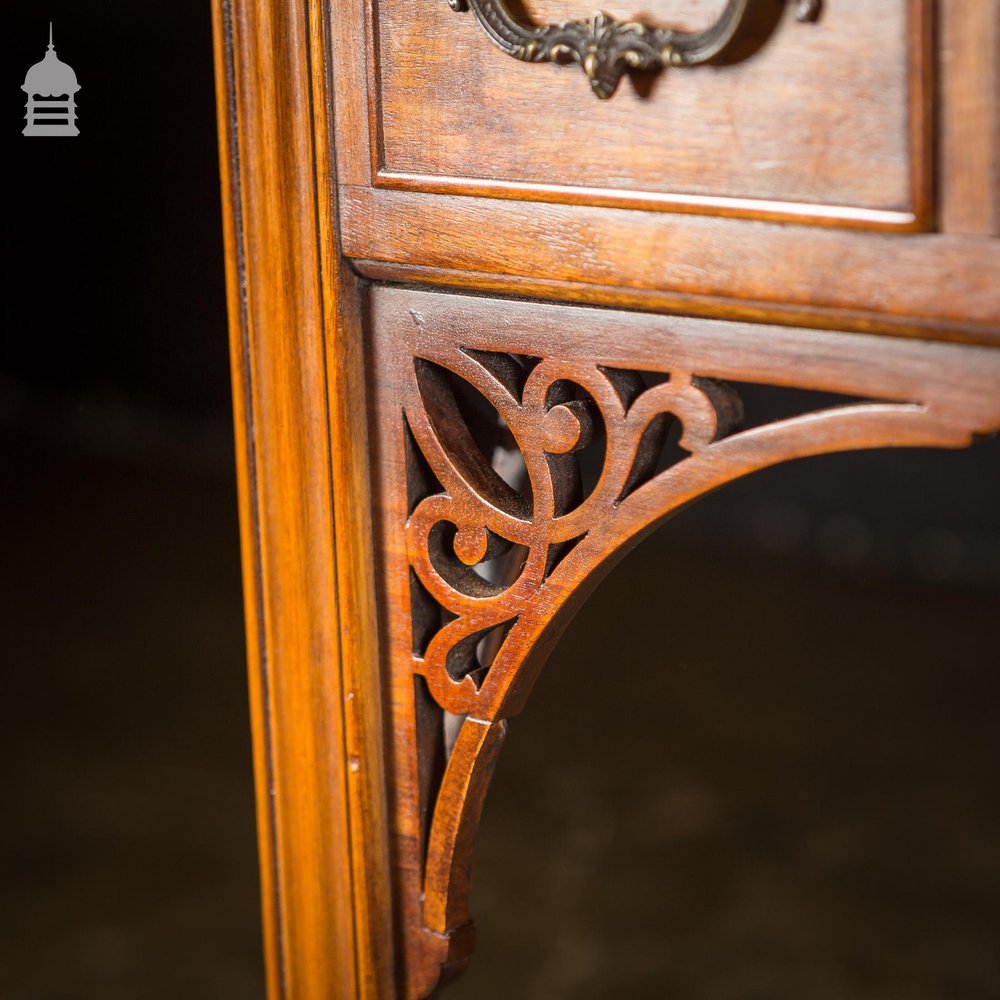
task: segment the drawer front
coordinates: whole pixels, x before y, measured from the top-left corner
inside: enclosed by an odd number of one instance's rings
[[[814,23],[797,23],[791,4],[753,2],[734,49],[719,62],[624,77],[609,100],[596,99],[580,67],[518,61],[494,45],[471,12],[453,12],[444,0],[414,6],[411,0],[377,0],[373,76],[373,161],[376,186],[587,204],[756,216],[790,216],[846,225],[919,226],[927,210],[927,3],[917,0],[825,0]],[[653,0],[636,8],[619,2],[608,13],[622,20],[638,16],[654,26],[702,30],[720,18],[724,0]],[[509,8],[522,23],[548,24],[589,14],[578,0],[526,0]]]

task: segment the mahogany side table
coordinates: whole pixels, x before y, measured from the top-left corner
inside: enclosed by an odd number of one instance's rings
[[[559,633],[612,564],[658,524],[710,490],[777,462],[842,450],[894,446],[964,447],[1000,429],[1000,6],[997,0],[662,0],[592,16],[574,0],[213,0],[232,357],[267,968],[271,1000],[423,997],[465,968],[475,939],[467,902],[476,828],[497,753]],[[741,382],[838,394],[840,402],[762,424],[743,409]]]

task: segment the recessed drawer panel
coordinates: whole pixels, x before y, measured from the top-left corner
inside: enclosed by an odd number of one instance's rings
[[[379,186],[516,198],[758,217],[791,217],[845,225],[920,226],[928,210],[926,166],[926,3],[916,0],[823,0],[815,22],[798,23],[791,3],[749,0],[749,17],[730,52],[719,62],[624,77],[610,99],[597,99],[579,65],[519,62],[492,43],[472,12],[453,12],[446,1],[377,0],[373,158]],[[617,0],[607,13],[622,20],[637,18],[654,26],[700,30],[717,21],[726,6],[724,0],[647,0],[634,6]],[[540,25],[589,16],[585,0],[507,0],[518,21]]]

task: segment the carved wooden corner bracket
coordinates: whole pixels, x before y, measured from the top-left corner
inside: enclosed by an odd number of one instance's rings
[[[898,342],[886,344],[880,364],[853,353],[852,336],[767,328],[732,341],[733,361],[724,361],[726,345],[696,336],[680,351],[664,318],[648,318],[660,327],[635,354],[635,367],[623,363],[627,350],[608,348],[603,358],[543,335],[532,349],[530,333],[512,335],[503,311],[546,308],[497,304],[497,336],[462,335],[460,313],[443,315],[440,326],[412,310],[418,329],[396,369],[392,409],[382,416],[383,437],[397,442],[388,467],[395,479],[397,534],[402,530],[394,575],[408,580],[397,600],[393,673],[397,701],[412,698],[414,723],[408,748],[397,731],[397,798],[418,820],[403,825],[401,852],[412,881],[405,907],[419,926],[404,944],[416,997],[465,966],[474,941],[468,906],[472,845],[493,767],[511,716],[521,709],[544,660],[567,622],[606,571],[647,533],[688,502],[744,474],[792,459],[851,449],[896,446],[961,447],[1000,428],[1000,351]],[[852,396],[855,401],[748,428],[739,394],[720,375],[778,386],[816,388]],[[663,361],[655,372],[640,360],[659,356]]]
[[[551,62],[562,65],[577,63],[582,67],[596,96],[602,99],[611,97],[623,75],[629,71],[656,72],[668,66],[687,67],[702,64],[719,56],[736,39],[754,7],[753,0],[729,0],[716,22],[701,32],[692,32],[654,27],[638,21],[621,22],[599,11],[590,18],[542,26],[522,24],[514,17],[503,0],[448,0],[452,9],[459,12],[471,9],[492,43],[511,56],[526,62]],[[819,12],[820,0],[794,0],[798,21],[813,21]]]

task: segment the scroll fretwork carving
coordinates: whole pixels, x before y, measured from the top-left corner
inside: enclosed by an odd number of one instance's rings
[[[517,683],[527,651],[558,609],[607,551],[609,537],[628,535],[650,502],[644,489],[656,477],[660,492],[672,476],[669,468],[654,476],[661,449],[674,421],[681,425],[679,443],[693,461],[738,427],[743,413],[738,395],[723,382],[681,371],[671,372],[667,380],[649,387],[638,372],[548,358],[534,363],[508,354],[458,349],[446,357],[415,359],[417,397],[405,408],[409,430],[443,490],[419,500],[406,527],[409,562],[419,582],[449,616],[413,664],[440,706],[451,713],[490,721],[518,710],[525,683]],[[516,490],[494,471],[465,424],[454,387],[457,378],[482,394],[517,443],[524,468],[524,489]],[[605,450],[596,485],[584,496],[578,455],[600,437]],[[481,568],[508,555],[516,546],[519,565],[507,564],[507,579],[487,576]],[[483,661],[482,644],[496,630],[503,630],[487,663]]]
[[[959,447],[1000,428],[1000,350],[872,338],[859,351],[858,336],[506,302],[468,307],[468,298],[382,288],[373,297],[378,356],[386,360],[376,379],[386,569],[390,583],[391,680],[394,696],[396,819],[408,981],[416,998],[465,967],[475,938],[467,907],[472,845],[489,780],[510,717],[520,710],[554,641],[604,573],[648,532],[692,500],[740,476],[787,460],[844,450],[905,445]],[[744,381],[842,394],[856,401],[754,426],[731,383]],[[414,711],[415,682],[423,693],[419,712]]]

